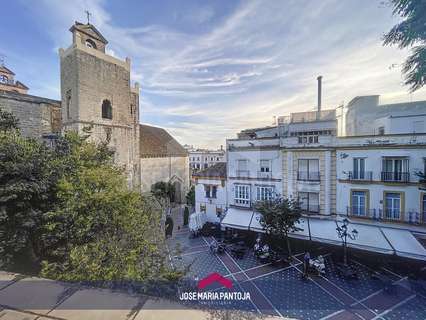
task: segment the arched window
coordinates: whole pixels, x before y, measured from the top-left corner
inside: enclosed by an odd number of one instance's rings
[[[93,40],[89,39],[88,38],[85,42],[85,43],[87,47],[96,49],[97,48],[95,42]]]
[[[102,101],[102,118],[108,119],[112,119],[112,106],[110,100],[106,99]]]
[[[3,83],[7,83],[8,81],[8,77],[5,75],[0,75],[0,82]]]

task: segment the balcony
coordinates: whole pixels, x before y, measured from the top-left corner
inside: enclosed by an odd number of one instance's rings
[[[316,182],[320,181],[320,172],[314,172],[310,171],[308,172],[298,171],[297,174],[297,180],[300,181],[316,181]]]
[[[355,218],[366,218],[371,219],[377,221],[384,221],[389,222],[391,221],[399,223],[411,224],[418,225],[422,225],[426,224],[426,212],[421,213],[414,211],[409,211],[404,214],[405,220],[401,220],[402,215],[400,210],[385,209],[386,210],[378,209],[367,209],[355,206],[351,207],[347,206],[346,209],[348,216]]]
[[[257,173],[257,177],[261,179],[271,179],[272,177],[272,172],[270,172],[258,171]]]
[[[350,171],[348,174],[348,180],[353,181],[372,181],[373,173],[372,171],[363,171],[359,172],[355,171]]]
[[[351,206],[347,206],[346,208],[346,212],[348,216],[363,218],[366,218],[379,219],[379,214],[378,216],[379,211],[375,209],[366,209],[365,207],[355,206],[349,207]]]
[[[381,172],[381,181],[386,182],[397,182],[408,183],[410,180],[410,173],[408,172],[400,172],[394,171],[396,172]]]

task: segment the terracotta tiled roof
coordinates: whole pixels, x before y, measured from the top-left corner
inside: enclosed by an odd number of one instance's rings
[[[152,157],[177,156],[188,156],[188,152],[164,129],[147,125],[140,125],[140,154],[141,158]]]
[[[212,166],[208,168],[193,174],[193,176],[198,177],[204,177],[209,178],[207,177],[215,178],[226,177],[226,164],[225,162],[217,163]]]

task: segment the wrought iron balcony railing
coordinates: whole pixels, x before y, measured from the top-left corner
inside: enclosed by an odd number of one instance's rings
[[[372,171],[350,171],[348,174],[348,180],[355,181],[372,181],[373,173]]]
[[[385,182],[404,182],[406,183],[410,181],[410,173],[408,172],[400,172],[396,171],[392,172],[383,172],[382,170],[381,175],[381,180]]]

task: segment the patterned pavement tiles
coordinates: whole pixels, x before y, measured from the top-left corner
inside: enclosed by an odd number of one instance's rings
[[[218,256],[221,261],[231,273],[238,273],[238,275],[234,277],[239,283],[239,284],[244,291],[250,292],[251,300],[255,307],[263,313],[272,315],[277,316],[281,316],[275,308],[258,287],[251,281],[250,281],[246,275],[238,265],[234,259],[227,253]]]
[[[308,320],[320,319],[342,309],[343,305],[333,297],[310,280],[301,280],[300,272],[293,267],[288,269],[259,278],[253,281],[283,316],[293,317],[299,319],[310,319]]]
[[[325,277],[330,281],[342,289],[351,296],[358,300],[362,299],[373,293],[378,291],[384,288],[384,285],[381,281],[372,279],[370,271],[367,267],[355,263],[351,263],[351,267],[355,269],[358,275],[358,279],[347,279],[339,273],[332,259],[328,257],[326,259],[326,272]]]
[[[204,252],[196,253],[192,255],[188,255],[182,256],[182,260],[183,264],[187,266],[190,265],[190,269],[187,276],[197,280],[201,279],[214,272],[216,272],[224,276],[230,272],[226,269],[223,265],[217,256],[208,251]]]
[[[403,304],[397,307],[390,311],[386,314],[382,316],[383,319],[390,320],[422,320],[426,319],[426,297],[416,296],[407,301]]]
[[[244,256],[244,258],[242,259],[236,259],[236,263],[238,264],[241,269],[245,270],[250,269],[254,267],[261,266],[262,264],[255,256],[253,251],[252,250],[248,250]]]
[[[378,314],[382,313],[402,303],[409,297],[415,295],[411,291],[404,287],[398,284],[395,284],[392,289],[392,291],[388,291],[382,290],[376,293],[369,296],[362,301],[363,305],[364,305]],[[355,303],[354,308],[355,308],[359,305]],[[374,317],[369,317],[365,319],[371,319]]]
[[[355,319],[363,318],[364,319],[369,319],[375,317],[377,314],[373,311],[368,309],[368,307],[361,303],[358,303],[358,300],[351,296],[342,289],[332,282],[326,278],[322,276],[312,276],[310,279],[313,281],[324,290],[342,303],[346,307],[339,313],[330,318],[334,320],[341,319],[346,319],[352,317]],[[295,267],[301,272],[303,272],[303,266],[301,264]],[[353,305],[357,305],[354,308]]]

